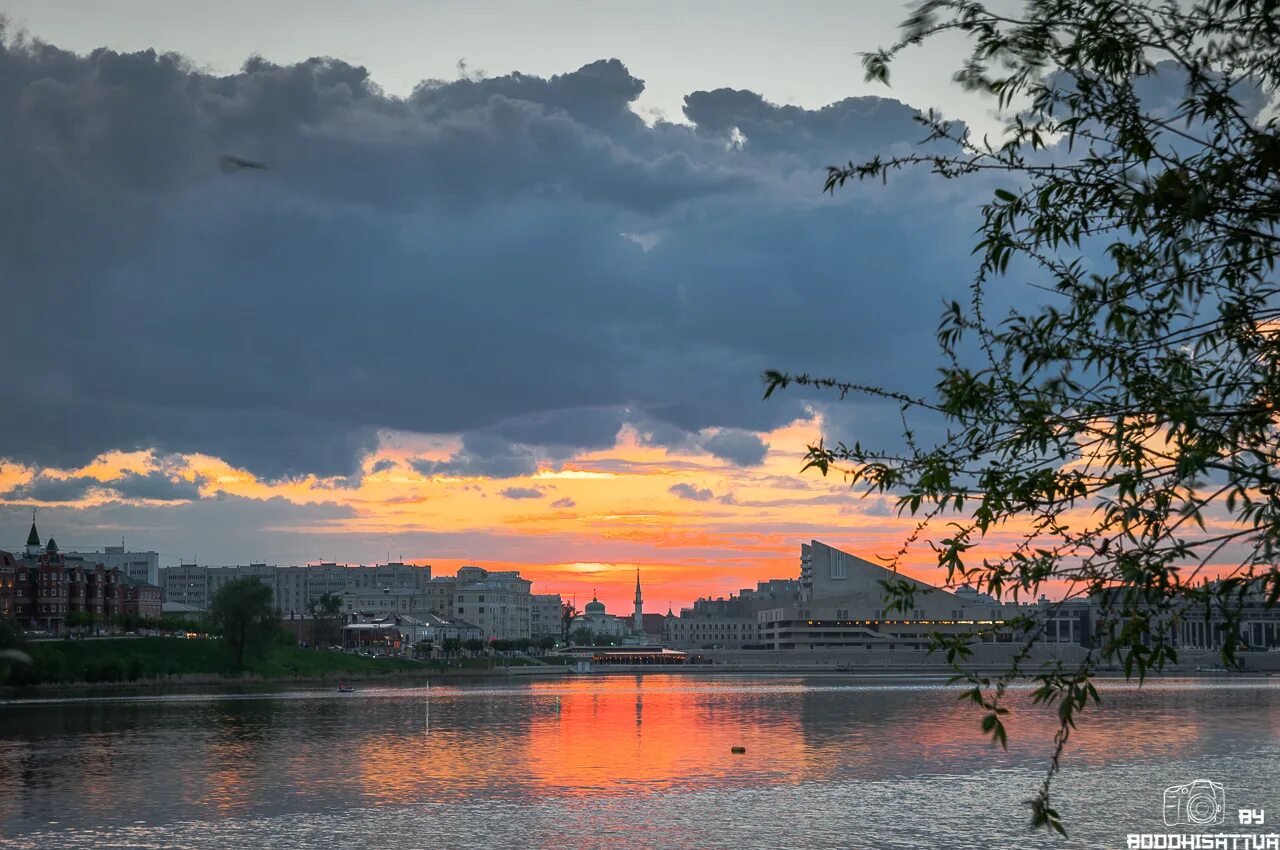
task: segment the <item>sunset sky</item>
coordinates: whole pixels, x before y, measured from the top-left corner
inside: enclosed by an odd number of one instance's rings
[[[64,548],[125,544],[200,564],[416,561],[448,574],[461,563],[520,570],[536,588],[628,610],[637,567],[651,612],[798,572],[799,544],[815,537],[870,559],[894,553],[912,525],[882,499],[856,499],[840,479],[800,473],[806,446],[819,439],[890,443],[900,424],[896,408],[791,391],[764,402],[760,374],[767,368],[828,374],[910,390],[929,384],[937,364],[933,336],[943,296],[967,285],[976,208],[990,187],[942,184],[923,175],[822,195],[825,166],[916,144],[915,109],[935,107],[982,130],[998,127],[987,109],[949,84],[959,54],[936,48],[904,65],[891,90],[863,83],[857,54],[891,41],[903,7],[876,3],[764,3],[647,4],[642,14],[618,4],[424,3],[274,3],[222,3],[171,15],[169,4],[124,0],[115,4],[11,2],[0,77],[0,272],[6,280],[4,397],[11,403],[0,429],[0,547],[20,547],[33,509]],[[267,163],[269,171],[220,169],[222,155]],[[910,561],[927,578],[927,549]]]

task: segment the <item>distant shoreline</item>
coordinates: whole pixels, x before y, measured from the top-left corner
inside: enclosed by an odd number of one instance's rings
[[[324,686],[352,682],[425,680],[444,677],[502,676],[563,674],[564,665],[547,665],[523,659],[512,659],[509,666],[498,659],[414,660],[396,657],[378,657],[277,645],[267,653],[247,659],[242,669],[234,670],[228,649],[218,641],[160,637],[136,637],[78,641],[44,641],[28,644],[29,664],[11,664],[7,681],[0,688],[0,696],[16,692],[33,693],[90,691],[117,688],[180,688],[198,686],[282,684]]]
[[[689,675],[728,675],[737,674],[793,676],[908,677],[948,679],[955,673],[946,666],[857,667],[845,668],[805,666],[793,667],[723,663],[712,665],[665,665],[660,667],[643,665],[595,665],[589,673],[576,675],[633,675],[639,673]],[[1280,674],[1262,670],[1202,670],[1172,668],[1158,673],[1148,672],[1147,679],[1192,678],[1210,680],[1228,678],[1280,678]],[[1123,669],[1117,667],[1095,670],[1094,677],[1101,679],[1124,679]],[[983,675],[993,675],[1005,671],[998,667],[977,667],[971,671]],[[1136,674],[1131,680],[1137,681]]]
[[[185,674],[164,678],[141,679],[133,682],[95,682],[43,683],[21,686],[0,686],[0,705],[16,698],[88,692],[119,691],[169,691],[178,692],[220,686],[239,686],[268,689],[277,686],[336,686],[340,684],[368,685],[372,684],[399,685],[423,684],[440,680],[494,678],[498,679],[551,677],[568,675],[571,671],[561,666],[531,666],[480,668],[445,668],[425,667],[421,672],[406,671],[344,675],[338,673],[314,676],[263,676],[259,675],[225,676],[209,674]]]
[[[47,683],[25,687],[0,686],[0,706],[33,698],[81,694],[91,695],[118,692],[172,693],[197,692],[212,688],[227,688],[268,691],[302,687],[334,687],[339,684],[397,686],[418,686],[454,680],[500,680],[580,677],[584,679],[599,677],[648,675],[671,675],[714,678],[740,676],[779,678],[813,677],[824,678],[884,679],[888,678],[926,680],[944,684],[951,674],[949,670],[916,668],[839,670],[833,669],[757,667],[745,665],[719,664],[715,665],[661,666],[596,665],[589,673],[578,673],[564,666],[526,666],[483,668],[432,668],[411,672],[286,677],[187,675],[125,683],[105,682]],[[1146,677],[1148,682],[1175,679],[1192,679],[1206,681],[1280,679],[1271,673],[1255,671],[1218,671],[1170,670]],[[1103,670],[1094,675],[1099,682],[1137,682],[1136,678],[1127,680],[1120,670]]]

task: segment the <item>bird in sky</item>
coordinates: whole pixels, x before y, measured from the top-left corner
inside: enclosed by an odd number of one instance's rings
[[[264,163],[245,159],[230,155],[223,155],[219,157],[219,168],[225,173],[233,173],[245,169],[268,170],[268,166]]]

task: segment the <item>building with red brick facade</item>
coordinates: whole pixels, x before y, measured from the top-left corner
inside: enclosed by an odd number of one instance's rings
[[[157,619],[162,616],[163,600],[163,593],[160,587],[125,576],[122,580],[124,595],[122,606],[122,611],[125,616],[130,617],[149,619]]]
[[[16,617],[17,573],[19,562],[10,552],[0,551],[0,617],[7,618]]]
[[[81,559],[64,559],[52,537],[43,548],[33,521],[24,557],[16,557],[7,552],[0,552],[0,616],[14,617],[23,629],[60,634],[66,632],[68,615],[77,612],[90,612],[98,623],[108,624],[115,618],[127,613],[130,603],[137,612],[144,606],[149,613],[141,616],[159,616],[158,589],[148,585],[155,593],[146,592],[142,587],[133,590],[133,601],[118,568],[109,569],[101,564],[89,565]]]

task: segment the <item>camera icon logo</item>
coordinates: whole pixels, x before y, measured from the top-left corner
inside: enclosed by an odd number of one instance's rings
[[[1199,779],[1186,784],[1173,786],[1166,789],[1163,796],[1163,818],[1166,826],[1217,826],[1225,823],[1226,817],[1225,791],[1223,785],[1206,779]]]

